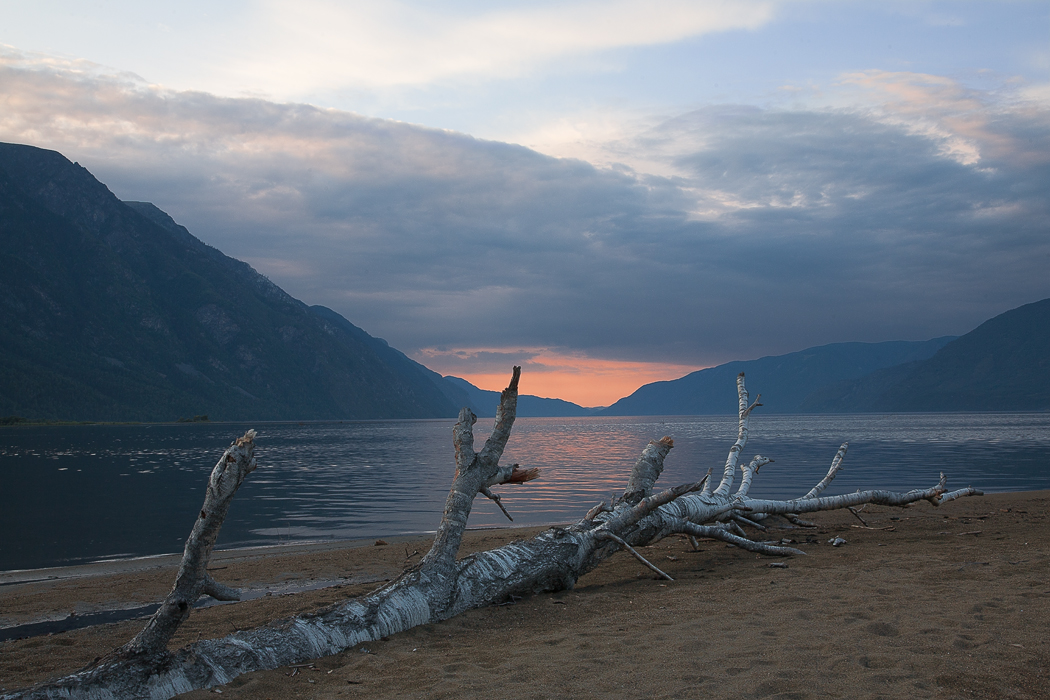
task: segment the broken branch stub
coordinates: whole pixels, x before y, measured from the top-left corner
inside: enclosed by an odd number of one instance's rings
[[[749,404],[743,373],[738,378],[738,431],[716,488],[708,477],[653,493],[673,441],[669,438],[650,442],[633,468],[623,495],[592,507],[580,521],[568,527],[552,527],[537,536],[459,559],[458,553],[474,499],[481,493],[503,507],[491,487],[535,479],[539,471],[498,465],[515,420],[520,369],[515,366],[510,384],[502,394],[493,429],[480,453],[473,450],[475,414],[464,408],[453,430],[456,471],[431,551],[396,579],[363,597],[346,600],[316,612],[291,617],[220,639],[202,641],[170,653],[165,644],[201,593],[221,596],[235,593],[207,577],[207,560],[233,493],[254,466],[252,430],[228,449],[213,472],[203,511],[190,537],[176,584],[163,606],[137,637],[95,666],[53,682],[3,696],[5,700],[32,698],[165,698],[194,689],[221,685],[244,673],[302,663],[424,624],[442,621],[467,610],[535,593],[573,588],[578,578],[621,550],[627,552],[658,574],[670,579],[635,549],[674,534],[715,539],[770,557],[803,554],[800,550],[751,540],[740,525],[762,527],[758,521],[773,514],[795,519],[802,513],[874,503],[902,506],[921,499],[935,504],[982,493],[972,487],[947,493],[943,475],[935,487],[901,493],[878,490],[828,497],[819,497],[839,470],[847,445],[841,447],[826,478],[800,498],[791,500],[754,500],[747,495],[760,467],[773,461],[761,456],[739,468],[738,459],[748,440],[750,415],[759,403]],[[743,473],[737,493],[730,492],[738,467]]]

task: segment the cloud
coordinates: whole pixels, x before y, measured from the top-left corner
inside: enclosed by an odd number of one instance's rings
[[[195,0],[158,10],[148,3],[105,2],[89,8],[67,0],[43,0],[30,4],[10,3],[0,41],[54,52],[54,47],[110,65],[129,66],[170,88],[194,88],[225,96],[266,96],[280,100],[315,100],[323,94],[325,102],[355,103],[355,98],[399,101],[408,93],[431,90],[438,92],[548,73],[600,73],[623,70],[623,59],[613,56],[619,50],[661,46],[733,30],[754,30],[770,24],[775,16],[776,0],[577,0],[522,3],[430,2],[414,0],[360,0],[350,3],[333,0],[249,0],[233,3],[205,3]]]
[[[56,149],[87,167],[121,198],[153,201],[204,241],[251,263],[299,299],[332,307],[368,331],[423,360],[434,349],[542,349],[564,358],[697,367],[845,340],[921,339],[966,331],[997,312],[1050,295],[1048,217],[1050,108],[1017,92],[1006,97],[961,89],[950,81],[903,74],[865,74],[844,79],[843,88],[868,95],[847,105],[787,109],[715,105],[649,124],[605,145],[610,166],[550,157],[523,147],[305,105],[168,91],[125,76],[8,52],[0,63],[0,138]]]
[[[242,36],[240,55],[216,66],[216,70],[238,82],[261,83],[278,94],[303,94],[344,86],[417,85],[457,78],[505,78],[522,75],[556,60],[619,48],[668,43],[711,33],[737,29],[755,29],[773,19],[773,2],[730,2],[721,0],[699,3],[686,0],[626,0],[538,3],[522,7],[436,5],[385,0],[347,4],[324,0],[303,0],[292,5],[273,0],[262,4],[259,16]]]

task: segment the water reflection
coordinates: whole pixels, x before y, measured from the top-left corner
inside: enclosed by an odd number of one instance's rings
[[[207,476],[224,446],[248,427],[258,428],[258,470],[249,477],[232,507],[219,544],[225,547],[330,538],[370,537],[433,530],[439,519],[453,471],[452,420],[289,424],[197,424],[174,426],[71,426],[0,430],[0,569],[36,567],[117,555],[143,555],[179,551],[200,504]],[[933,485],[943,469],[951,486],[973,485],[988,491],[1050,489],[1050,416],[1043,414],[804,416],[755,416],[746,455],[763,454],[777,460],[761,471],[751,491],[755,497],[783,498],[802,495],[824,475],[841,441],[850,440],[849,455],[829,494],[865,488],[911,489]],[[527,418],[517,422],[503,461],[542,469],[541,479],[522,485],[499,488],[517,526],[576,520],[590,506],[622,490],[633,463],[649,440],[669,434],[676,441],[660,483],[667,485],[694,481],[711,466],[719,473],[737,428],[733,417]],[[471,519],[472,526],[500,526],[508,523],[493,503],[478,498]],[[481,420],[476,427],[479,450],[489,426]]]

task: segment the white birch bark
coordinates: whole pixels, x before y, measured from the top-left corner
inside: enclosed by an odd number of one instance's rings
[[[805,513],[870,503],[901,506],[922,499],[934,504],[982,492],[972,488],[946,493],[944,477],[931,489],[905,492],[871,491],[819,498],[840,467],[847,446],[840,448],[828,476],[801,498],[785,501],[753,499],[746,495],[759,468],[773,460],[758,456],[744,468],[737,494],[730,495],[740,454],[747,442],[750,413],[759,403],[749,404],[743,373],[738,378],[738,435],[726,461],[719,486],[712,490],[709,478],[653,493],[673,442],[669,436],[649,443],[634,467],[623,495],[591,508],[582,520],[569,527],[553,527],[535,537],[456,560],[474,499],[479,494],[492,498],[491,486],[536,478],[538,471],[498,465],[515,419],[520,368],[515,367],[509,387],[502,393],[493,431],[480,452],[473,451],[474,414],[463,408],[453,431],[456,471],[432,549],[394,581],[365,596],[215,640],[201,641],[171,653],[166,644],[200,594],[229,595],[236,593],[212,581],[206,574],[207,561],[230,499],[246,474],[254,468],[252,431],[228,449],[213,472],[202,514],[190,537],[174,589],[160,610],[134,640],[93,666],[49,683],[3,696],[4,700],[48,698],[168,698],[188,690],[221,685],[244,673],[308,661],[424,624],[444,620],[470,609],[528,594],[572,588],[580,577],[617,552],[626,550],[660,575],[667,577],[634,549],[675,533],[719,539],[749,551],[778,556],[804,553],[799,550],[755,542],[746,537],[739,523],[757,526],[756,519],[764,515]]]

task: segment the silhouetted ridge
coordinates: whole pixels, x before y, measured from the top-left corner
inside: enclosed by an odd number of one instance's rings
[[[561,399],[545,398],[522,394],[518,400],[517,415],[523,417],[577,417],[597,414],[598,409],[586,408]],[[499,404],[500,392],[480,389],[463,379],[447,375],[443,380],[456,390],[464,392],[469,401],[468,404],[477,416],[493,417]]]
[[[828,389],[810,398],[806,405],[814,410],[910,412],[915,411],[1050,411],[1050,298],[1004,312],[948,344],[930,358],[889,373],[872,375]]]
[[[735,413],[737,404],[735,378],[741,371],[747,374],[749,385],[762,393],[763,413],[789,413],[802,411],[805,399],[813,392],[836,382],[863,377],[875,370],[930,357],[953,338],[945,337],[921,342],[894,341],[879,343],[839,343],[810,348],[798,352],[746,361],[737,361],[698,371],[676,380],[647,384],[603,411],[601,415],[686,415]]]
[[[452,417],[459,410],[441,378],[329,310],[310,309],[248,266],[199,241],[151,203],[121,202],[87,171],[55,152],[22,145],[0,144],[0,349],[0,414],[49,419],[104,420],[167,420],[208,413],[212,420],[322,419]]]

